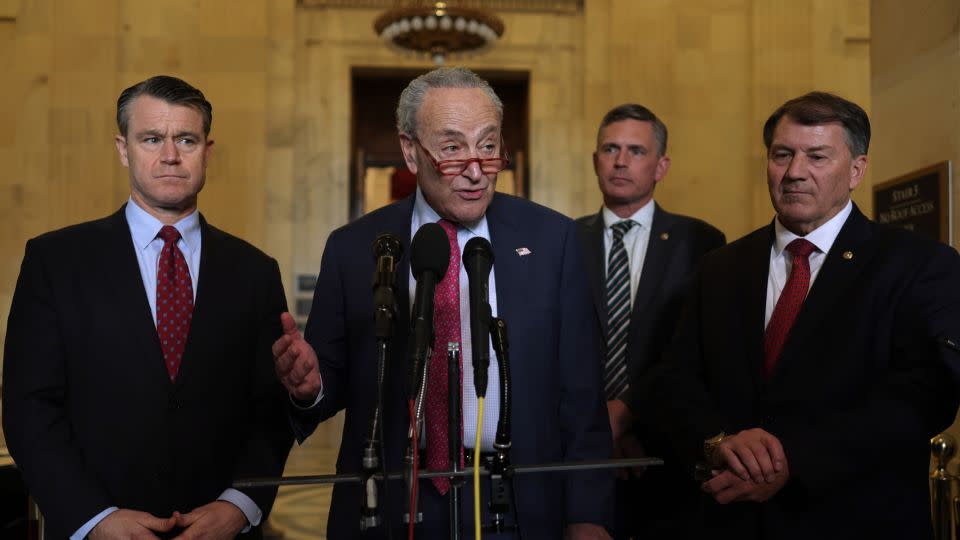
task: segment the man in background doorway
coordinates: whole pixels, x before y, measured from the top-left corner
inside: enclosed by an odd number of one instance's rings
[[[704,221],[667,212],[653,200],[655,187],[667,174],[670,164],[667,149],[667,127],[652,111],[639,104],[624,104],[610,110],[600,122],[593,162],[604,204],[600,212],[576,220],[595,305],[604,330],[604,386],[616,457],[633,458],[650,456],[667,457],[664,466],[619,471],[615,538],[660,538],[675,534],[687,518],[695,500],[687,489],[693,480],[668,456],[664,438],[651,427],[650,412],[640,404],[647,370],[657,361],[674,330],[684,295],[702,255],[724,244],[724,234]]]

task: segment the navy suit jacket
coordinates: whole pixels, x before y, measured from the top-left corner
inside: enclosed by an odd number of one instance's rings
[[[608,458],[611,452],[610,432],[600,388],[600,328],[592,307],[573,221],[535,203],[497,193],[486,213],[494,253],[498,314],[508,325],[513,395],[511,461],[522,464]],[[296,414],[300,438],[306,437],[319,422],[344,409],[346,415],[336,471],[343,473],[361,470],[361,455],[376,397],[376,360],[373,321],[372,278],[375,266],[371,246],[377,234],[389,231],[401,239],[405,250],[399,265],[396,296],[398,303],[396,330],[388,366],[384,408],[387,468],[398,471],[407,445],[407,335],[411,324],[408,287],[410,230],[414,198],[410,197],[374,212],[331,233],[325,248],[306,337],[318,354],[325,396],[314,410]],[[514,479],[517,511],[525,538],[560,538],[563,525],[587,521],[608,527],[612,514],[612,474],[607,472],[525,474]],[[358,485],[337,484],[334,490],[327,535],[332,538],[351,538],[358,535],[360,493]],[[402,483],[394,483],[391,492],[392,513],[386,523],[400,524]],[[424,526],[445,520],[446,507],[427,516]],[[424,499],[436,493],[429,482],[420,483]],[[473,519],[470,512],[463,522],[469,526]],[[529,255],[522,255],[518,248],[527,248]]]
[[[164,518],[212,502],[237,479],[280,475],[293,438],[285,410],[286,396],[273,371],[271,345],[281,334],[279,315],[286,307],[277,263],[252,246],[207,224],[201,215],[202,248],[195,307],[184,357],[175,383],[169,381],[123,208],[109,217],[48,233],[28,241],[10,312],[5,345],[3,381],[3,427],[10,451],[45,519],[50,538],[65,538],[110,505],[147,512]],[[276,487],[243,490],[266,514],[274,501]]]
[[[632,494],[618,503],[624,516],[631,516],[640,536],[675,533],[687,518],[691,497],[688,489],[691,479],[669,452],[664,436],[650,424],[650,411],[643,402],[644,380],[652,366],[656,364],[673,334],[686,295],[702,257],[708,252],[724,245],[725,237],[721,231],[701,220],[667,212],[654,202],[654,210],[650,234],[641,274],[633,304],[628,334],[627,361],[629,388],[622,399],[636,416],[637,421],[633,429],[648,455],[664,458],[664,466],[649,468],[639,480],[631,483]],[[595,307],[602,324],[604,336],[608,333],[603,213],[599,212],[577,219],[577,225],[584,251]]]
[[[952,423],[960,400],[951,370],[960,359],[954,344],[960,331],[960,257],[954,249],[903,230],[872,223],[855,207],[842,228],[804,302],[769,381],[762,376],[765,298],[773,228],[772,224],[706,256],[674,340],[650,389],[650,398],[661,405],[663,426],[671,433],[677,448],[690,463],[702,458],[703,440],[723,431],[729,434],[757,426],[779,438],[784,448],[791,476],[784,488],[765,503],[744,502],[721,506],[705,496],[701,524],[712,538],[782,539],[823,538],[919,539],[932,537],[928,493],[929,439]]]

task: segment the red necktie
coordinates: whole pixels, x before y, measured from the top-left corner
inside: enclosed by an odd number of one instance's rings
[[[459,276],[460,272],[460,252],[457,240],[456,224],[442,218],[439,223],[447,234],[450,245],[450,259],[447,271],[435,290],[434,313],[435,340],[433,346],[427,381],[427,400],[425,413],[426,425],[426,462],[429,469],[436,470],[445,470],[451,467],[448,446],[448,404],[449,394],[448,381],[447,344],[451,342],[461,343],[460,296]],[[450,487],[448,478],[440,477],[431,479],[441,495],[446,494]],[[460,463],[463,466],[463,449],[461,444]],[[461,396],[462,394],[462,371],[461,373]],[[460,422],[462,431],[462,415]]]
[[[166,368],[171,382],[175,380],[181,363],[191,323],[193,307],[193,294],[191,277],[184,256],[175,243],[181,238],[179,231],[172,226],[167,225],[162,228],[158,235],[164,242],[158,263],[156,300],[157,326]]]
[[[793,256],[791,272],[774,310],[766,330],[764,345],[764,375],[769,378],[775,367],[787,337],[808,292],[810,278],[809,255],[817,248],[810,242],[802,238],[797,238],[784,248]]]

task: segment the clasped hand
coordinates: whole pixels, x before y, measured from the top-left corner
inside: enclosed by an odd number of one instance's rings
[[[701,488],[721,504],[742,501],[762,502],[776,494],[786,483],[789,478],[789,468],[783,447],[778,438],[761,428],[752,428],[725,438],[720,442],[714,453],[713,478],[703,483]]]
[[[154,540],[158,538],[157,533],[166,533],[178,526],[184,530],[173,540],[226,539],[231,539],[237,536],[248,523],[243,513],[234,504],[224,501],[215,501],[183,514],[176,512],[169,518],[159,518],[149,513],[125,509],[116,510],[98,523],[89,534],[90,540],[137,539],[147,539]]]

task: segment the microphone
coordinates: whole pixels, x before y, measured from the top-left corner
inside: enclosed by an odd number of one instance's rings
[[[472,355],[476,393],[478,397],[485,397],[488,381],[490,337],[491,308],[489,304],[489,276],[494,260],[494,256],[490,242],[483,237],[474,237],[469,240],[464,247],[462,259],[469,281],[470,319]]]
[[[435,223],[426,223],[416,232],[411,243],[411,269],[416,282],[413,312],[411,319],[411,337],[408,348],[409,356],[410,399],[416,399],[419,388],[419,376],[425,362],[428,351],[432,348],[434,337],[433,319],[435,286],[443,277],[449,265],[450,248],[447,236],[442,227]]]
[[[392,337],[396,310],[395,286],[396,282],[396,268],[403,251],[399,239],[391,233],[381,233],[375,239],[372,246],[376,262],[376,268],[373,279],[373,296],[375,324],[375,336],[379,339],[388,339]]]

